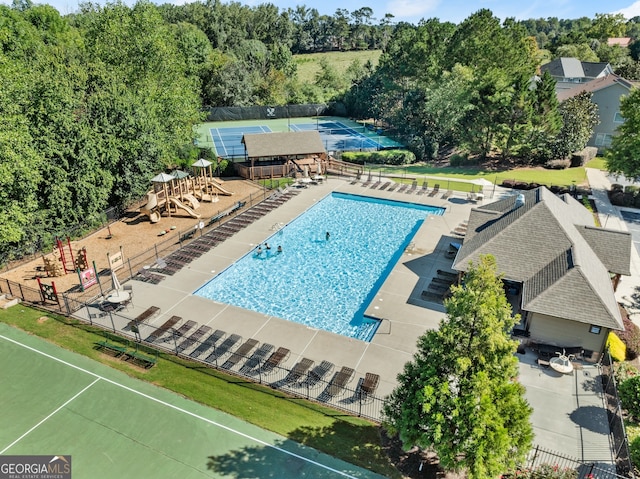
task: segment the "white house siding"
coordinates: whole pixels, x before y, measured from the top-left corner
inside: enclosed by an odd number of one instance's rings
[[[570,347],[576,346],[599,354],[603,349],[609,329],[605,328],[601,328],[600,333],[596,334],[590,332],[591,324],[562,319],[555,317],[534,313],[531,319],[529,329],[531,341],[541,342],[554,345]]]

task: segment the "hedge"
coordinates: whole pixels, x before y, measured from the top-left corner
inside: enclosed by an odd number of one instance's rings
[[[620,362],[625,360],[626,356],[626,347],[622,340],[614,333],[610,332],[608,336],[607,343],[607,347],[609,348],[611,356],[614,360]]]

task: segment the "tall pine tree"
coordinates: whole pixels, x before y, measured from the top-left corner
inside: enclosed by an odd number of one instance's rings
[[[518,361],[514,354],[518,343],[510,339],[509,332],[519,319],[513,316],[492,256],[486,255],[466,273],[463,285],[453,288],[453,296],[445,302],[447,318],[442,321],[438,330],[428,331],[419,339],[418,351],[398,377],[398,385],[384,405],[385,423],[390,432],[398,434],[405,447],[433,448],[437,453],[444,468],[451,470],[464,470],[470,479],[494,477],[516,465],[531,447],[532,431],[529,419],[532,410],[524,398],[524,387],[517,382]]]

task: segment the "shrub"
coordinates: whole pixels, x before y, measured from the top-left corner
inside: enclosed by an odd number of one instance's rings
[[[627,194],[637,195],[640,189],[638,186],[632,185],[626,185],[624,189],[624,193]]]
[[[626,356],[626,346],[618,336],[614,333],[610,332],[607,339],[607,347],[609,348],[612,359],[620,362],[625,360]]]
[[[624,331],[618,333],[619,338],[624,344],[626,348],[626,360],[634,360],[640,353],[640,328],[627,318],[623,318]]]
[[[635,438],[630,442],[629,448],[630,450],[630,456],[631,460],[634,465],[640,464],[640,436]]]
[[[624,193],[623,196],[623,206],[629,207],[633,205],[634,203],[635,198],[633,194],[628,193]]]
[[[640,376],[634,376],[620,383],[618,390],[620,400],[623,408],[634,418],[640,418]]]
[[[528,190],[529,188],[529,183],[520,181],[516,181],[514,184],[513,188],[523,190]]]
[[[574,469],[547,464],[543,464],[535,468],[529,469],[520,469],[513,473],[501,476],[504,478],[533,479],[576,479],[578,475],[577,471]]]
[[[358,164],[370,163],[375,164],[401,165],[415,162],[415,155],[411,152],[407,150],[382,150],[384,151],[368,152],[345,152],[341,155],[343,160]]]
[[[620,184],[612,184],[611,187],[610,191],[613,193],[614,192],[623,192],[624,190],[624,186]]]
[[[619,384],[632,377],[639,376],[640,372],[637,368],[628,362],[623,362],[619,363],[614,363],[614,372],[616,380]]]
[[[507,188],[513,188],[516,182],[514,181],[516,180],[506,179],[502,181],[501,186]]]
[[[572,153],[570,161],[571,167],[578,167],[582,166],[597,156],[597,147],[585,147],[584,149],[578,152]]]
[[[548,169],[565,169],[569,167],[571,163],[569,159],[557,159],[555,160],[551,160],[547,162],[544,166]]]
[[[620,191],[615,191],[617,192],[612,192],[610,195],[610,200],[613,205],[618,206],[623,206],[624,204],[624,195],[625,194]]]
[[[468,161],[468,155],[455,154],[450,157],[449,163],[450,162],[450,167],[457,167],[465,165]]]

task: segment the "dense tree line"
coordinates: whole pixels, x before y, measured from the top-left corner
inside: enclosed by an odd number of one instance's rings
[[[435,158],[443,147],[454,147],[464,155],[483,158],[490,156],[519,159],[524,162],[541,164],[553,159],[564,158],[570,153],[585,146],[598,115],[588,95],[581,95],[565,105],[558,105],[554,89],[555,81],[547,74],[539,76],[540,50],[522,24],[511,20],[501,21],[485,8],[472,15],[458,25],[432,19],[417,25],[401,24],[396,29],[384,51],[377,69],[359,80],[357,88],[352,88],[344,97],[354,116],[375,118],[393,126],[419,159]]]
[[[452,145],[472,156],[499,155],[541,162],[564,155],[580,144],[594,113],[588,97],[582,97],[568,105],[557,106],[551,78],[544,76],[532,85],[531,81],[551,44],[557,54],[573,38],[603,39],[607,35],[635,32],[635,22],[621,23],[619,17],[606,15],[569,25],[559,20],[557,31],[541,22],[498,21],[489,10],[481,10],[458,25],[431,19],[416,24],[394,23],[391,14],[375,20],[371,8],[339,9],[330,17],[304,6],[282,10],[269,3],[253,6],[209,0],[181,5],[156,5],[144,0],[130,7],[118,2],[103,6],[84,2],[78,12],[63,17],[52,6],[31,4],[30,0],[15,0],[12,7],[0,6],[0,120],[4,126],[0,135],[0,216],[0,258],[18,250],[18,245],[30,242],[36,248],[39,240],[79,221],[96,219],[108,206],[121,206],[145,193],[149,177],[166,167],[193,158],[193,125],[203,120],[202,109],[211,106],[278,105],[342,100],[352,116],[373,117],[392,125],[420,159],[431,159],[445,146]],[[354,62],[343,74],[324,61],[312,85],[299,82],[293,55],[306,51],[383,49],[379,66]],[[546,28],[546,43],[537,37]]]

